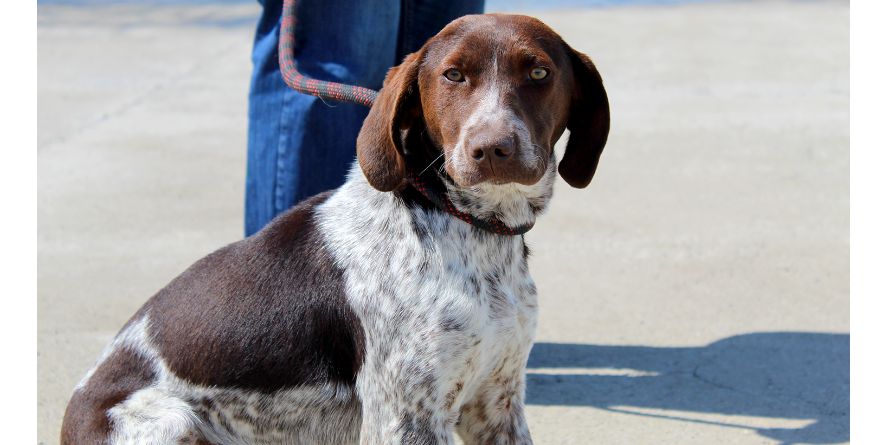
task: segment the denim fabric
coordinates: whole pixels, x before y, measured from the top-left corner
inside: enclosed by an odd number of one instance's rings
[[[283,0],[263,0],[263,12],[257,27],[253,52],[253,72],[250,89],[247,171],[245,205],[245,232],[247,236],[259,230],[274,217],[307,197],[340,186],[355,156],[355,140],[368,109],[359,105],[324,101],[292,90],[283,82],[279,69],[277,49]],[[295,59],[300,71],[311,78],[358,85],[376,89],[380,88],[387,70],[415,50],[453,19],[462,15],[482,12],[483,0],[440,1],[436,0],[302,0],[297,5]]]

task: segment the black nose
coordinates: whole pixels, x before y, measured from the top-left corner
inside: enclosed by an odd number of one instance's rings
[[[514,138],[507,138],[491,143],[484,144],[470,149],[470,156],[477,162],[483,161],[487,158],[491,158],[493,162],[503,161],[512,156],[515,150]]]

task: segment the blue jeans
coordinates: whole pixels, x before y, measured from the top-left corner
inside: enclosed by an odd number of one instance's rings
[[[277,215],[305,198],[341,185],[355,157],[355,141],[368,109],[360,105],[323,101],[316,97],[296,92],[285,85],[279,69],[277,48],[283,0],[259,0],[264,9],[257,27],[252,58],[253,68],[249,99],[248,149],[245,204],[245,230],[247,237],[259,230]],[[314,79],[333,81],[380,89],[387,70],[415,50],[452,20],[463,15],[482,12],[484,0],[303,0],[297,2],[295,61],[301,73]]]

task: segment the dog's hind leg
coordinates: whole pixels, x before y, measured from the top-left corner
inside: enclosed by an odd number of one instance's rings
[[[197,420],[190,406],[184,401],[158,388],[150,387],[135,392],[124,401],[108,410],[108,417],[111,423],[112,429],[108,443],[114,445],[134,445],[163,444],[174,445],[195,444],[201,436],[196,432]]]
[[[196,432],[197,421],[189,405],[184,401],[157,387],[157,376],[148,358],[128,346],[119,346],[112,349],[95,369],[74,392],[64,418],[61,435],[61,445],[111,444],[132,445],[140,444],[177,445],[196,443],[201,436]]]

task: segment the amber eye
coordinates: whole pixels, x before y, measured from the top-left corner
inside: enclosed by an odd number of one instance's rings
[[[448,69],[444,74],[445,77],[449,80],[455,82],[460,82],[464,81],[464,76],[461,72],[456,69]]]
[[[529,75],[532,80],[540,80],[544,79],[548,76],[549,72],[547,68],[541,67],[535,67],[530,71]]]

